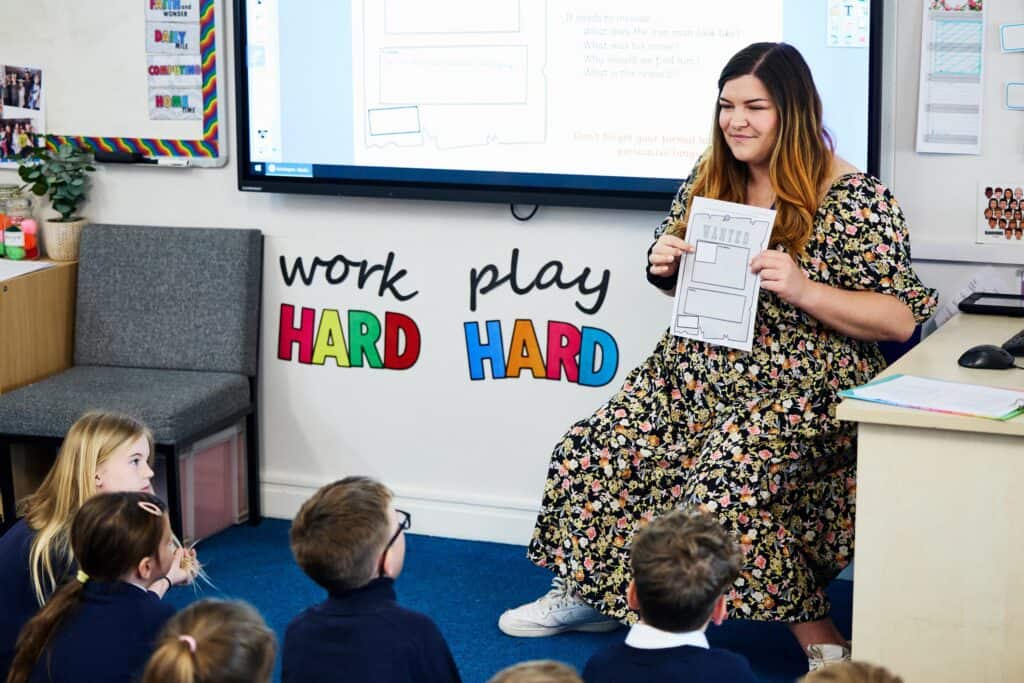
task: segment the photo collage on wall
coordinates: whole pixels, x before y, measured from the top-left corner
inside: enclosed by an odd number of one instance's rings
[[[41,69],[24,66],[2,65],[0,69],[0,166],[15,166],[21,149],[36,144],[38,136],[44,133],[44,120],[43,74]]]
[[[1024,248],[1024,177],[1015,181],[1000,183],[985,183],[978,187],[977,243],[1001,244]]]

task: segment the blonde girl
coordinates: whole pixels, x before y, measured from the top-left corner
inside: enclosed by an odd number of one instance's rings
[[[89,412],[77,420],[67,433],[53,467],[37,491],[22,502],[24,516],[0,540],[0,602],[4,607],[0,612],[0,680],[4,679],[10,664],[17,635],[26,622],[34,615],[58,586],[72,574],[74,559],[69,540],[69,529],[74,515],[86,501],[99,492],[124,491],[151,491],[152,470],[150,466],[153,442],[150,430],[133,418],[108,412]]]
[[[275,636],[255,609],[242,601],[203,600],[193,604],[172,618],[165,626],[144,672],[143,683],[265,683],[270,681],[274,663],[276,647]]]

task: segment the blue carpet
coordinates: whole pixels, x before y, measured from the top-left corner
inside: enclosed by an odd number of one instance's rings
[[[525,560],[525,548],[518,546],[408,535],[406,566],[396,585],[401,604],[432,616],[446,637],[466,683],[483,683],[500,669],[526,659],[551,658],[569,663],[580,669],[595,650],[625,638],[625,628],[608,634],[566,634],[552,638],[518,639],[504,636],[495,625],[501,611],[536,598],[548,589],[551,574]],[[167,598],[180,608],[201,597],[242,598],[256,606],[281,641],[288,622],[302,609],[324,598],[324,592],[295,566],[288,544],[289,521],[267,520],[257,527],[237,526],[202,542],[197,549],[215,587],[177,588]],[[708,632],[711,644],[728,648],[746,655],[762,681],[790,683],[806,670],[806,661],[784,625],[752,622],[730,621]],[[830,588],[834,618],[844,634],[849,635],[853,584],[837,580]],[[279,680],[280,664],[279,658],[274,680]]]

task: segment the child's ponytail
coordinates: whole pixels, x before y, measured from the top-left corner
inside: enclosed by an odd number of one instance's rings
[[[261,683],[269,681],[272,673],[276,648],[274,635],[254,608],[244,602],[207,599],[194,603],[167,622],[144,672],[143,683]]]
[[[46,647],[66,616],[81,601],[86,582],[94,580],[108,582],[118,581],[131,572],[144,558],[156,556],[166,525],[165,503],[147,492],[96,494],[84,503],[75,515],[70,528],[71,547],[80,567],[76,577],[69,580],[49,599],[44,607],[24,627],[16,645],[16,652],[8,677],[8,683],[21,683],[28,681],[36,664],[44,655]]]
[[[163,683],[192,683],[196,680],[195,641],[186,640],[183,635],[178,638],[161,638],[145,669],[144,682],[153,681],[159,681]]]
[[[79,604],[83,590],[83,583],[79,580],[72,580],[63,585],[50,599],[42,609],[25,626],[18,637],[15,656],[8,674],[7,683],[27,683],[36,664],[53,635],[69,612]]]

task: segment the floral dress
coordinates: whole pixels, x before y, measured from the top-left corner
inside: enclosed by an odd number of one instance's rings
[[[619,391],[592,415],[574,424],[555,446],[528,557],[566,579],[586,601],[605,614],[631,623],[637,618],[626,605],[630,540],[635,529],[668,510],[697,506],[712,513],[733,533],[743,552],[744,566],[728,597],[732,618],[795,622],[823,619],[830,611],[824,588],[853,558],[856,481],[855,425],[836,420],[837,391],[867,382],[886,366],[876,344],[846,337],[780,299],[775,293],[761,290],[753,348],[749,353],[678,337],[666,332],[648,359],[628,375]],[[815,230],[798,262],[811,280],[846,290],[869,290],[893,295],[910,307],[918,323],[930,317],[937,303],[935,291],[923,286],[911,268],[909,239],[903,214],[888,189],[873,177],[859,173],[842,176],[830,187],[815,216]],[[684,182],[656,236],[682,219],[689,190]]]

